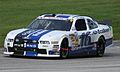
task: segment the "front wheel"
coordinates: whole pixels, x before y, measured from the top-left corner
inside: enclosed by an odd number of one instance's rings
[[[60,54],[60,58],[67,58],[69,53],[68,40],[66,39],[64,39],[61,44]]]
[[[101,37],[97,43],[97,47],[96,54],[97,57],[102,57],[104,55],[105,49],[105,40]]]

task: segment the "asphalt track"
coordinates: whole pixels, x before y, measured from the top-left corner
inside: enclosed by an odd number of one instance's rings
[[[16,57],[12,57],[6,56],[2,54],[2,49],[0,49],[0,72],[120,72],[120,41],[114,41],[112,46],[111,46],[107,48],[106,47],[106,51],[104,57],[81,57],[65,59],[53,58],[36,58]]]

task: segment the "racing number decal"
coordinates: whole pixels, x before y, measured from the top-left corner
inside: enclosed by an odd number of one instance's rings
[[[77,33],[73,33],[69,35],[70,39],[71,39],[72,45],[73,50],[76,50],[83,47],[90,45],[91,41],[91,37],[89,36],[90,32],[86,32],[88,33],[82,33],[82,35],[78,36],[78,34]]]
[[[81,42],[81,47],[90,45],[91,41],[91,37],[89,36],[89,32],[85,33],[87,34],[83,33],[80,37],[81,41],[80,44]]]

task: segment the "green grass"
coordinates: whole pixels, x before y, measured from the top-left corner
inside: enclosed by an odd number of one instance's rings
[[[104,19],[108,19],[112,20],[113,27],[114,33],[114,39],[119,39],[120,41],[120,0],[0,0],[0,47],[2,47],[4,42],[4,39],[7,33],[11,30],[20,28],[25,27],[34,19],[39,15],[43,14],[44,13],[66,13],[73,14],[86,15],[91,16],[96,19],[100,20]]]

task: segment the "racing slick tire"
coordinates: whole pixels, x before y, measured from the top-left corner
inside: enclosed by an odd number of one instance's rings
[[[61,47],[60,52],[60,58],[64,58],[63,59],[67,58],[69,53],[68,40],[66,37],[64,40],[63,38],[63,40],[60,47]]]
[[[97,44],[96,48],[97,46],[96,53],[97,58],[98,57],[102,57],[104,55],[105,49],[105,39],[102,37],[100,37],[97,43]]]

